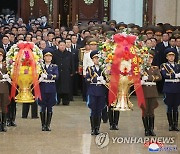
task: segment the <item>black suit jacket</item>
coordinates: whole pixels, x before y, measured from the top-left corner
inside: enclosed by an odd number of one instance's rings
[[[162,63],[166,63],[167,61],[165,51],[165,49],[170,48],[169,42],[168,45],[169,46],[165,47],[163,42],[161,42],[156,45],[156,49],[157,55],[156,54],[157,58],[156,56],[157,60],[157,64],[159,67]]]
[[[6,58],[6,53],[8,52],[12,45],[10,43],[8,46],[6,50],[5,49],[2,43],[0,46],[0,48],[2,48],[3,49],[5,53],[3,57],[3,60],[7,59]]]

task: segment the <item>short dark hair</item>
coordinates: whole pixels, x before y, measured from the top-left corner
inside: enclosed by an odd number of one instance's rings
[[[60,40],[58,43],[58,44],[62,43],[66,43],[65,44],[67,43],[63,40]]]

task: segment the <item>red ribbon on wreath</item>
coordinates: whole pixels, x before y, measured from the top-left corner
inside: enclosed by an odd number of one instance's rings
[[[122,59],[127,61],[130,60],[132,61],[136,56],[136,54],[132,53],[130,50],[134,43],[136,39],[136,36],[132,35],[126,35],[128,36],[121,34],[117,34],[115,35],[114,36],[114,40],[116,44],[117,42],[117,47],[116,47],[112,65],[111,68],[110,88],[112,90],[109,90],[109,105],[116,101],[118,92],[118,84],[120,79],[120,75],[128,75],[125,71],[125,73],[120,71],[120,67]],[[135,70],[139,68],[138,63],[137,64],[133,63],[131,63],[131,70],[129,76],[132,80],[133,79],[135,89],[138,101],[138,106],[141,108],[145,108],[145,102],[144,95],[140,81],[140,74],[138,70],[137,71]]]

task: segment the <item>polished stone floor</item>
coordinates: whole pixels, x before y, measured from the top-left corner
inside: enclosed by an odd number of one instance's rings
[[[10,127],[6,133],[0,133],[0,154],[144,154],[148,153],[148,147],[145,147],[143,143],[136,143],[130,144],[118,142],[113,143],[113,138],[121,139],[123,137],[144,137],[144,131],[141,119],[141,112],[137,105],[135,96],[130,99],[134,102],[134,111],[120,112],[119,131],[109,131],[109,125],[102,123],[101,128],[101,132],[107,132],[109,136],[109,144],[103,148],[98,147],[95,141],[99,141],[98,138],[90,135],[89,110],[86,106],[85,102],[82,102],[80,97],[75,97],[75,101],[71,102],[70,106],[62,106],[62,105],[54,107],[54,113],[52,121],[52,132],[42,132],[40,125],[40,119],[30,119],[32,118],[24,119],[21,118],[21,104],[17,104],[17,117],[16,122],[18,126],[16,127]],[[162,101],[162,98],[159,98],[159,107],[155,111],[156,118],[155,121],[155,131],[158,137],[175,137],[175,142],[171,145],[166,146],[177,146],[179,151],[174,152],[170,152],[164,151],[158,153],[180,153],[180,133],[168,131],[168,126],[165,112],[166,108]],[[100,142],[105,145],[106,142]]]

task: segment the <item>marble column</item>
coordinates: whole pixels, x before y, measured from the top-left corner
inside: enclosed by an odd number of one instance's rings
[[[178,0],[154,0],[153,11],[153,16],[154,16],[156,20],[156,24],[161,22],[164,23],[169,23],[173,25],[180,25],[180,1]]]

